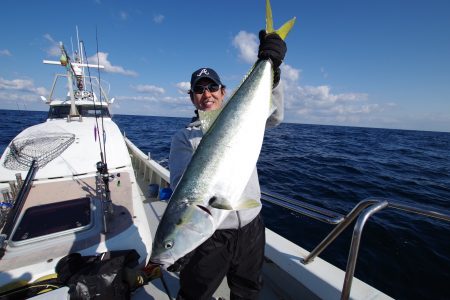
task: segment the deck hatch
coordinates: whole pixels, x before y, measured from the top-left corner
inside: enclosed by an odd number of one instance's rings
[[[27,209],[24,214],[13,236],[12,241],[23,241],[63,231],[78,229],[82,229],[89,225],[91,221],[91,203],[90,198],[86,197],[72,200],[36,206]]]

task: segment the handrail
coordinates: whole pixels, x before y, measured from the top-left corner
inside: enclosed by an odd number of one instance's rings
[[[349,252],[342,291],[340,299],[345,300],[349,299],[351,287],[356,266],[360,242],[363,230],[368,219],[377,212],[387,207],[425,216],[445,221],[450,222],[450,213],[432,208],[415,204],[407,204],[385,198],[371,197],[373,198],[367,198],[360,202],[344,217],[338,213],[296,200],[290,199],[277,194],[263,191],[261,200],[275,204],[301,214],[329,224],[337,224],[329,234],[305,257],[301,259],[302,263],[307,264],[311,262],[324,250],[358,217],[355,224]]]
[[[341,295],[341,299],[349,299],[350,292],[354,274],[356,266],[356,259],[358,255],[359,247],[363,229],[367,221],[372,215],[388,206],[388,201],[383,201],[374,204],[369,207],[365,209],[359,217],[355,225],[353,234],[348,258],[347,263],[343,286]]]
[[[148,159],[147,160],[148,156],[146,155],[135,145],[126,137],[125,136],[123,137],[128,148],[132,153],[138,157],[140,161],[149,166],[150,169],[152,170],[165,181],[168,183],[169,182],[170,174],[168,170],[157,163],[155,161]]]
[[[281,195],[272,192],[262,191],[262,200],[285,208],[320,221],[330,224],[339,224],[344,218],[344,216],[340,214],[333,211],[329,210],[297,200],[290,199]]]
[[[355,206],[350,213],[347,214],[341,223],[340,223],[335,227],[333,229],[310,253],[310,254],[301,260],[305,264],[312,262],[321,252],[327,248],[329,244],[337,238],[350,224],[364,209],[373,204],[376,203],[376,200],[367,199],[362,201]]]
[[[388,200],[387,199],[389,206],[390,207],[405,211],[430,217],[450,222],[450,214],[445,212],[436,210],[437,209],[422,206],[416,205],[413,206],[404,204],[399,202]]]

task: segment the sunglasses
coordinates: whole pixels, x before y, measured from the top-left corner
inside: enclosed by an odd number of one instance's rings
[[[211,83],[209,84],[204,86],[202,85],[197,85],[192,88],[193,92],[197,94],[203,94],[206,89],[211,93],[216,92],[219,90],[220,87],[221,86],[215,83]]]

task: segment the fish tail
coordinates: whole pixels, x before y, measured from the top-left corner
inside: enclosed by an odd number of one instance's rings
[[[284,40],[289,32],[292,28],[296,20],[296,16],[282,25],[279,29],[275,30],[273,26],[273,21],[271,5],[269,0],[266,0],[266,30],[267,34],[271,33],[275,33],[277,34]]]

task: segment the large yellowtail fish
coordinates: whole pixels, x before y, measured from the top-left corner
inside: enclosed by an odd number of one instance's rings
[[[263,141],[266,121],[272,111],[271,102],[273,79],[272,65],[270,60],[259,60],[254,65],[246,78],[221,110],[200,113],[204,135],[198,147],[173,194],[158,227],[153,245],[150,262],[160,264],[166,268],[196,248],[212,235],[231,210],[239,210],[246,209],[260,205],[259,200],[242,198],[242,194],[249,180],[257,162]],[[287,22],[278,31],[273,29],[272,13],[269,1],[266,0],[266,30],[268,34],[277,33],[283,40],[295,22],[295,18]]]

